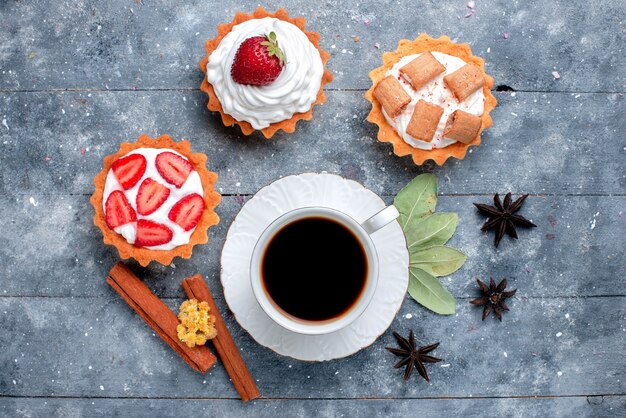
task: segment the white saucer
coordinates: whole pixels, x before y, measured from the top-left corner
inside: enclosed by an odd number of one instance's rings
[[[307,206],[324,206],[344,212],[361,223],[386,206],[381,198],[355,181],[345,179],[337,175],[306,173],[283,178],[263,188],[244,205],[229,229],[221,256],[221,279],[224,290],[225,299],[239,324],[260,344],[269,348],[279,354],[306,361],[322,361],[346,357],[372,344],[390,325],[405,298],[409,279],[408,267],[409,258],[404,235],[398,223],[394,222],[371,235],[379,256],[379,280],[376,292],[370,304],[361,316],[346,328],[327,335],[304,335],[291,332],[272,321],[261,308],[254,296],[250,282],[250,261],[256,241],[271,222],[288,211]]]

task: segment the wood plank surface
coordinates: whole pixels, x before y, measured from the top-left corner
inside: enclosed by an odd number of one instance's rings
[[[496,94],[500,104],[493,112],[494,126],[483,134],[483,145],[472,149],[464,161],[452,160],[440,168],[429,162],[422,167],[415,166],[409,157],[401,158],[391,155],[391,145],[376,141],[377,127],[365,121],[371,106],[359,92],[330,92],[327,105],[316,108],[313,122],[300,122],[295,135],[282,134],[271,140],[242,136],[238,128],[224,128],[219,117],[206,110],[206,94],[199,92],[53,92],[6,94],[0,100],[0,112],[10,129],[0,126],[0,164],[2,168],[1,194],[36,191],[48,194],[92,194],[92,179],[102,167],[102,157],[116,152],[121,141],[135,141],[142,132],[154,136],[166,133],[177,139],[187,138],[192,141],[194,151],[205,152],[209,157],[208,168],[219,173],[218,187],[223,194],[252,194],[281,176],[311,171],[329,171],[357,180],[378,194],[393,195],[416,175],[424,171],[431,171],[448,184],[446,192],[453,194],[480,194],[508,190],[519,193],[554,194],[626,194],[626,143],[619,133],[626,132],[626,98],[613,94],[580,94],[506,93]]]
[[[424,31],[436,37],[447,33],[454,41],[470,43],[474,52],[487,60],[487,69],[499,84],[526,91],[624,92],[626,55],[614,53],[624,47],[624,4],[620,1],[591,0],[587,1],[477,1],[472,17],[464,17],[469,11],[465,1],[364,1],[348,4],[336,1],[314,3],[304,0],[245,2],[223,2],[151,0],[138,1],[118,0],[103,2],[69,2],[64,6],[47,0],[38,2],[7,1],[0,4],[4,23],[0,28],[0,39],[4,40],[0,55],[0,66],[5,71],[0,86],[4,90],[86,89],[197,89],[202,77],[197,64],[205,54],[204,41],[215,36],[217,24],[229,22],[237,11],[251,12],[259,3],[272,11],[282,5],[293,15],[307,18],[309,30],[321,33],[321,46],[332,54],[329,67],[335,75],[332,89],[369,89],[368,71],[380,65],[382,52],[395,50],[399,39],[412,39]],[[552,75],[552,71],[559,71],[559,80]]]
[[[280,6],[307,19],[309,29],[321,33],[321,46],[332,54],[328,65],[336,78],[327,88],[327,104],[315,108],[313,121],[299,124],[295,134],[279,134],[269,142],[256,134],[245,138],[237,128],[224,128],[219,117],[206,109],[207,96],[198,90],[205,39],[215,36],[217,24],[231,20],[237,10],[250,11],[258,4],[275,10],[276,2],[134,0],[86,1],[0,1],[0,250],[0,416],[177,416],[185,414],[216,416],[401,416],[626,417],[626,136],[626,53],[626,3],[618,0],[475,1],[473,14],[465,1],[365,1],[355,2],[286,0]],[[418,173],[433,172],[439,179],[439,210],[459,213],[460,223],[450,244],[470,256],[462,269],[442,282],[458,299],[458,313],[450,317],[432,314],[407,297],[391,328],[370,347],[346,359],[311,364],[279,356],[256,343],[238,324],[224,301],[219,280],[219,260],[226,232],[243,204],[260,188],[285,175],[324,171],[355,179],[390,202],[395,194]],[[116,250],[103,244],[88,200],[104,156],[116,152],[121,141],[134,141],[141,133],[191,139],[194,150],[209,155],[208,168],[219,173],[218,188],[224,197],[217,211],[222,221],[210,230],[210,243],[195,248],[191,260],[175,260],[171,267],[128,265],[174,310],[184,297],[179,281],[198,272],[205,276],[228,326],[261,391],[262,398],[243,406],[219,362],[204,376],[191,370],[104,282],[110,267],[119,260]],[[416,37],[421,31],[469,43],[495,80],[494,93],[499,103],[492,115],[495,125],[483,134],[483,144],[461,161],[417,167],[376,140],[376,127],[365,121],[371,105],[362,96],[370,86],[367,72],[380,65],[382,52],[394,50],[399,39]],[[531,193],[522,211],[539,228],[519,231],[519,242],[505,238],[497,250],[492,246],[493,235],[479,231],[484,220],[471,203],[488,203],[494,192]],[[445,360],[429,367],[431,385],[415,377],[405,383],[384,346],[393,344],[392,329],[406,333],[413,328],[420,343],[442,342],[434,354]],[[477,295],[474,279],[506,278],[518,291],[502,321],[480,319],[481,310],[467,303]]]
[[[346,359],[317,363],[303,362],[280,356],[258,344],[236,324],[228,310],[224,317],[264,398],[319,398],[330,399],[373,398],[625,395],[626,357],[623,344],[626,333],[626,297],[548,298],[527,298],[519,290],[501,324],[494,318],[481,322],[481,309],[469,304],[467,299],[459,299],[457,315],[435,316],[416,306],[408,297],[390,329],[370,347]],[[0,355],[0,390],[4,395],[26,397],[32,396],[188,398],[235,398],[237,394],[219,362],[205,375],[195,372],[150,330],[112,290],[105,298],[0,298],[0,318],[6,331],[0,335],[0,345],[5,348]],[[394,344],[391,329],[407,334],[409,328],[415,331],[418,343],[424,345],[439,341],[441,345],[433,354],[445,360],[428,368],[431,385],[415,376],[407,383],[402,378],[402,372],[392,368],[398,359],[383,348]],[[173,310],[183,299],[166,300]]]
[[[446,196],[439,197],[438,210],[457,212],[460,218],[458,229],[449,244],[468,254],[468,260],[460,271],[442,280],[457,297],[475,296],[475,278],[505,277],[527,297],[552,297],[625,296],[626,248],[624,244],[624,218],[625,196],[530,196],[521,211],[539,226],[533,229],[520,229],[518,241],[505,237],[497,250],[493,245],[493,233],[482,233],[480,228],[486,219],[473,207],[472,202],[490,203],[490,196]],[[109,270],[119,259],[116,249],[101,242],[101,231],[92,224],[93,210],[86,195],[25,195],[0,197],[0,217],[9,220],[0,231],[0,240],[11,242],[13,236],[21,236],[19,244],[0,247],[5,274],[0,276],[0,296],[109,297],[109,290],[104,281]],[[146,279],[156,295],[168,297],[183,297],[180,281],[198,272],[208,278],[210,287],[220,296],[219,269],[221,252],[228,227],[248,197],[226,196],[216,210],[222,221],[210,230],[208,244],[195,247],[193,256],[190,260],[174,259],[174,267],[164,267],[154,263],[144,269],[134,262],[129,263],[138,276]],[[445,193],[448,187],[444,179],[439,189]]]
[[[479,399],[473,398],[462,399],[358,400],[337,400],[330,402],[321,399],[285,400],[257,400],[248,405],[243,405],[239,400],[219,399],[192,399],[178,400],[168,399],[108,398],[0,398],[0,413],[10,414],[15,411],[25,416],[67,416],[106,415],[142,417],[151,418],[155,416],[177,416],[186,411],[193,411],[197,414],[209,416],[232,417],[275,417],[289,411],[292,416],[336,417],[341,416],[413,416],[417,413],[424,418],[447,416],[480,417],[505,416],[515,418],[525,418],[529,416],[560,417],[588,416],[609,418],[622,417],[626,407],[624,397],[606,396],[583,397],[502,399],[498,398]]]

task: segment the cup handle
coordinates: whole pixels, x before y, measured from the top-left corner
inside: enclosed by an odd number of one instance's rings
[[[389,205],[362,223],[361,225],[368,234],[372,234],[393,221],[399,217],[399,213],[397,209],[394,205]]]

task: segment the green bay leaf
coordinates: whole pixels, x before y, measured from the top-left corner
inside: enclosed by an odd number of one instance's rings
[[[434,246],[429,248],[410,253],[410,266],[418,268],[436,277],[449,275],[455,272],[463,265],[467,258],[465,254],[453,248],[444,246]]]
[[[416,224],[412,229],[404,231],[406,237],[408,250],[411,253],[434,246],[444,245],[450,239],[454,233],[458,223],[458,216],[454,213],[440,212],[425,217]]]
[[[417,176],[398,193],[394,199],[394,203],[400,214],[398,221],[405,232],[413,228],[422,218],[435,212],[437,200],[437,178],[432,174],[428,173]]]
[[[411,266],[409,270],[410,272],[410,277],[408,291],[411,296],[419,303],[425,307],[439,314],[450,315],[455,313],[456,301],[453,295],[441,285],[437,278],[426,272],[416,267]]]

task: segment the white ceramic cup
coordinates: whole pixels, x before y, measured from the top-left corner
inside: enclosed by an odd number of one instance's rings
[[[400,215],[394,205],[390,205],[360,224],[348,215],[340,211],[324,207],[306,207],[293,210],[284,214],[271,223],[261,235],[254,249],[251,261],[251,281],[252,289],[256,299],[263,310],[274,322],[287,329],[298,333],[312,335],[328,334],[339,330],[349,325],[361,315],[370,303],[375,292],[378,281],[379,268],[377,252],[370,235],[395,220]],[[332,219],[350,230],[357,238],[365,251],[368,266],[365,286],[359,297],[349,310],[336,318],[324,321],[309,321],[293,317],[280,308],[267,293],[262,282],[262,262],[267,246],[277,232],[285,226],[297,220],[311,217]]]

